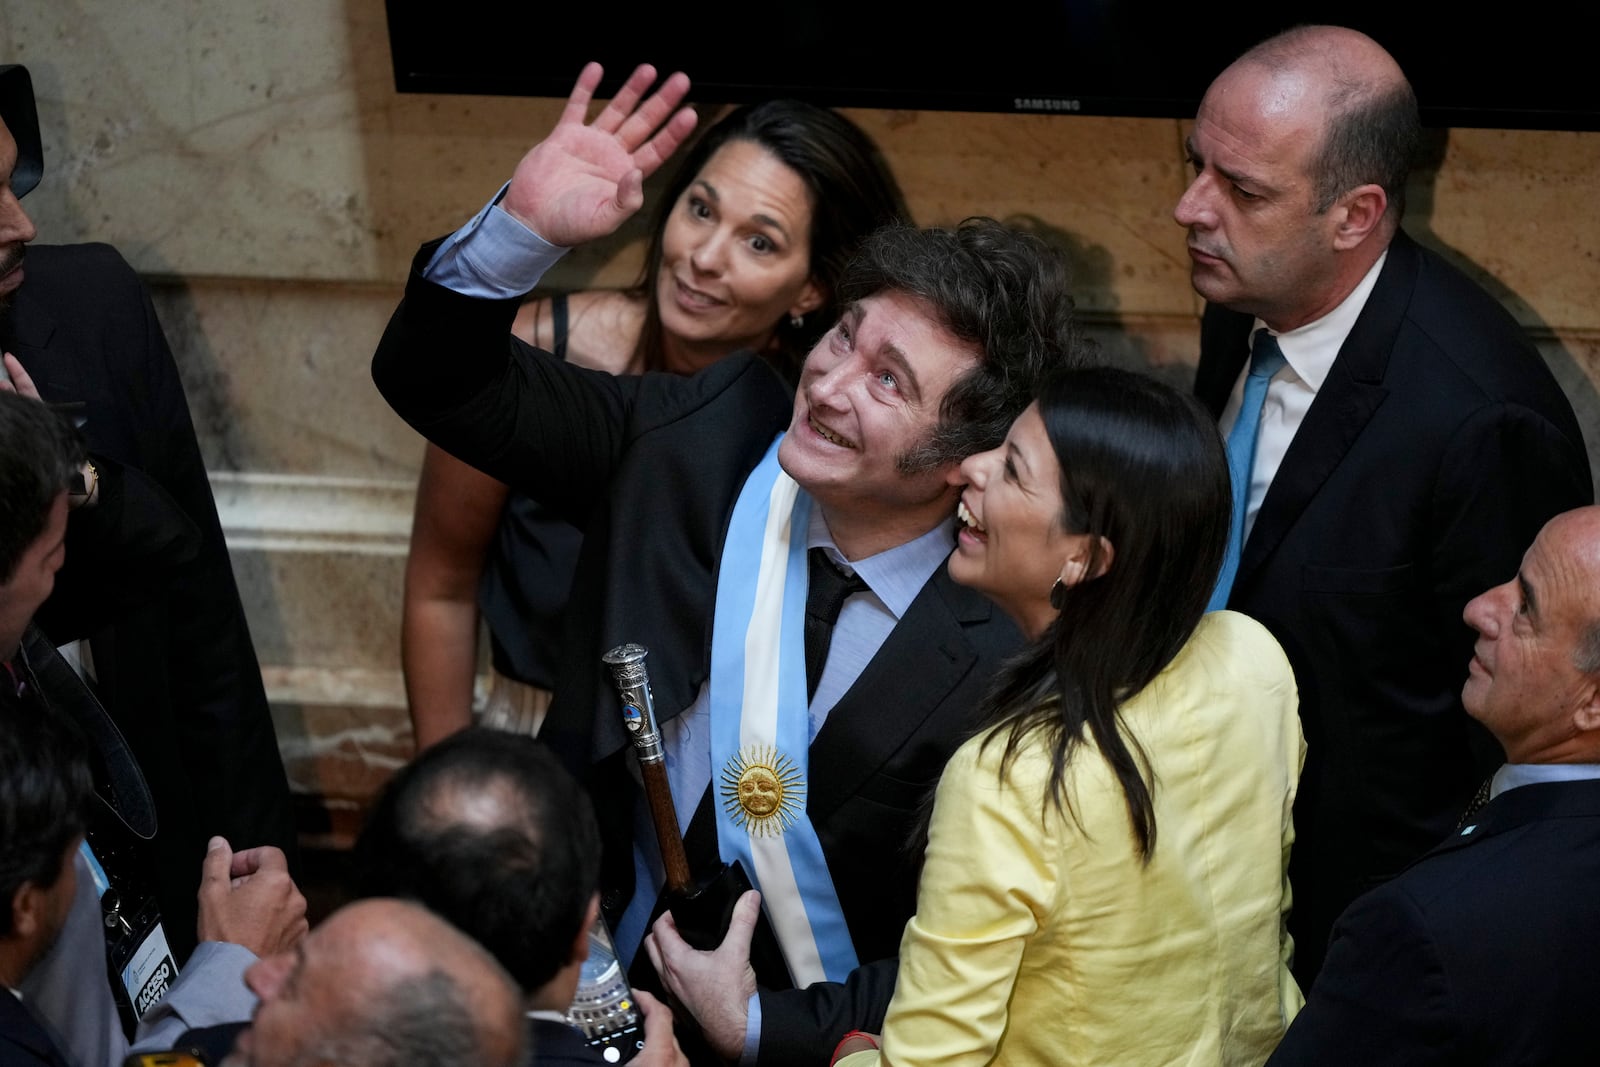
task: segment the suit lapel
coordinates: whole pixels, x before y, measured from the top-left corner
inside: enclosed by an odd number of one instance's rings
[[[994,608],[980,594],[955,584],[942,564],[927,582],[857,680],[833,708],[811,746],[808,812],[814,825],[821,823],[897,752],[971,670],[977,654],[964,630],[964,625],[988,620]]]
[[[1389,250],[1389,256],[1366,303],[1294,437],[1267,492],[1241,556],[1235,590],[1245,587],[1253,572],[1270,556],[1341,462],[1389,393],[1382,383],[1414,286],[1418,265],[1417,249],[1402,235],[1397,235]]]
[[[84,389],[77,360],[71,358],[70,351],[51,349],[60,327],[41,301],[31,298],[29,287],[43,285],[43,280],[27,281],[16,293],[8,330],[10,351],[20,360],[32,378],[43,399],[72,421],[87,434],[93,435],[84,414]],[[91,436],[89,442],[91,449],[102,443]]]
[[[1467,825],[1444,840],[1421,859],[1467,847],[1500,834],[1537,821],[1560,818],[1600,817],[1600,780],[1581,780],[1568,782],[1535,783],[1508,790],[1485,805]]]

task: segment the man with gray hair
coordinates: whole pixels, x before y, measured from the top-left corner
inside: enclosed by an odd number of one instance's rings
[[[1600,1035],[1588,1011],[1593,989],[1600,987],[1600,899],[1593,890],[1600,881],[1600,508],[1590,506],[1560,515],[1547,524],[1528,550],[1515,577],[1471,600],[1464,615],[1478,636],[1461,697],[1468,713],[1492,733],[1508,759],[1488,783],[1481,808],[1469,811],[1458,832],[1393,880],[1358,899],[1339,919],[1318,984],[1270,1064],[1515,1065],[1600,1062]]]
[[[522,1013],[518,989],[485,949],[421,906],[393,899],[372,899],[345,906],[316,927],[298,949],[261,960],[246,973],[246,981],[261,999],[250,1027],[240,1035],[223,1067],[309,1067],[326,1063],[347,1067],[454,1067],[470,1064],[485,1067],[514,1067],[521,1059]]]
[[[1513,570],[1519,554],[1547,518],[1593,499],[1588,462],[1572,407],[1516,322],[1480,287],[1400,231],[1405,182],[1419,134],[1416,100],[1396,61],[1370,37],[1340,27],[1308,26],[1274,37],[1244,55],[1215,79],[1201,105],[1187,145],[1195,176],[1173,213],[1187,231],[1193,286],[1207,300],[1195,392],[1220,417],[1235,485],[1234,536],[1212,606],[1238,609],[1266,624],[1296,669],[1308,753],[1295,810],[1296,836],[1291,866],[1296,978],[1307,988],[1317,972],[1332,921],[1355,896],[1394,874],[1447,834],[1474,789],[1498,760],[1487,738],[1460,712],[1460,672],[1473,638],[1459,620],[1467,599]]]

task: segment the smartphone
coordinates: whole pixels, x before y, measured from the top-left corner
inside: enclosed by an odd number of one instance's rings
[[[568,1022],[582,1033],[607,1063],[623,1063],[633,1058],[644,1046],[643,1017],[618,958],[604,916],[599,916],[590,932],[588,954],[580,973],[580,979],[574,1000],[566,1015]]]

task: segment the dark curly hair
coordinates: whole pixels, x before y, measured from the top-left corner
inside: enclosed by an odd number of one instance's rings
[[[841,285],[841,301],[847,305],[883,291],[899,291],[922,299],[951,334],[978,347],[983,357],[979,365],[953,384],[942,401],[939,424],[922,444],[899,459],[905,474],[930,469],[997,446],[1048,374],[1092,363],[1096,349],[1079,328],[1068,286],[1068,269],[1063,257],[1037,237],[984,217],[971,217],[954,229],[890,226],[871,235],[847,269]]]

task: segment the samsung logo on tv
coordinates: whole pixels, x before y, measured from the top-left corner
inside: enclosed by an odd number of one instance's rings
[[[1016,110],[1037,111],[1072,112],[1080,112],[1082,108],[1081,101],[1077,99],[1059,98],[1014,98],[1014,106]]]

